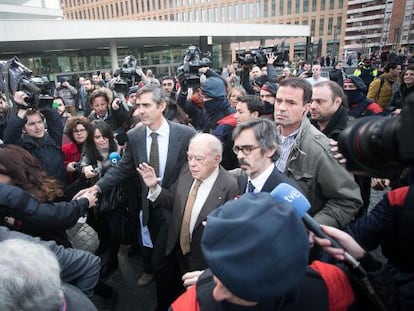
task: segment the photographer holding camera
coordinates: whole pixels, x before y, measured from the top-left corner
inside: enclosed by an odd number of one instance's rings
[[[65,185],[66,177],[63,158],[63,154],[61,147],[63,132],[63,126],[59,115],[57,111],[53,109],[45,107],[40,110],[36,110],[30,106],[27,102],[28,95],[22,91],[16,91],[14,97],[14,101],[18,106],[17,114],[10,117],[4,132],[4,143],[9,144],[15,144],[20,146],[29,151],[34,157],[38,159],[42,167],[50,176],[54,177]],[[46,122],[48,130],[45,129],[45,122]]]
[[[75,98],[77,94],[77,92],[76,88],[69,83],[66,78],[59,78],[57,87],[54,92],[54,97],[58,97],[62,98],[64,103],[66,112],[69,112],[72,116],[76,116],[76,102]]]

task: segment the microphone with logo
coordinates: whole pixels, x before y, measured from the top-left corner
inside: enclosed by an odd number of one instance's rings
[[[119,153],[117,152],[113,152],[109,154],[109,159],[112,167],[113,166],[114,166],[120,161],[121,157]]]
[[[336,240],[329,236],[322,230],[320,226],[307,212],[311,206],[309,202],[303,194],[291,185],[284,183],[282,183],[275,187],[270,194],[271,194],[274,199],[280,202],[286,203],[290,204],[301,218],[308,230],[314,233],[318,237],[322,238],[327,239],[331,242],[332,247],[339,248],[343,248]],[[358,269],[362,268],[357,260],[351,255],[348,252],[344,251],[345,262],[351,265],[354,269]]]
[[[344,249],[338,242],[323,231],[320,226],[307,212],[311,206],[309,202],[304,195],[291,185],[285,183],[281,183],[271,191],[271,195],[276,201],[290,204],[301,218],[307,228],[317,236],[321,238],[328,239],[333,247]],[[358,273],[367,292],[368,296],[372,303],[376,306],[376,310],[388,310],[374,289],[368,277],[367,273],[358,260],[357,260],[345,250],[344,251],[344,261],[354,269]]]

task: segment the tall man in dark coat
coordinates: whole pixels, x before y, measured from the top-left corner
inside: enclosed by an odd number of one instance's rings
[[[114,186],[132,175],[137,174],[136,169],[138,165],[144,162],[148,163],[150,159],[150,147],[152,143],[151,135],[154,131],[157,135],[159,162],[159,171],[157,175],[163,188],[169,189],[178,177],[181,167],[186,162],[188,144],[195,131],[190,127],[167,121],[162,114],[167,105],[165,92],[159,86],[147,85],[138,90],[136,104],[140,119],[144,126],[132,129],[128,133],[128,146],[123,157],[117,165],[111,169],[93,186],[103,192],[109,191]],[[163,310],[163,306],[169,303],[165,295],[169,286],[163,279],[163,271],[168,230],[167,219],[171,216],[169,212],[151,204],[147,197],[149,188],[143,183],[141,189],[142,200],[141,204],[142,212],[142,226],[148,226],[149,231],[153,246],[151,254],[157,288],[158,310]]]

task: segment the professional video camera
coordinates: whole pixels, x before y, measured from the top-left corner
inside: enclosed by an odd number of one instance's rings
[[[177,68],[177,75],[184,73],[189,88],[194,88],[200,86],[200,80],[199,69],[202,67],[212,67],[211,56],[209,53],[202,53],[199,48],[193,46],[189,46],[186,52],[183,57],[182,65]]]
[[[17,57],[15,57],[7,61],[0,61],[0,91],[5,93],[7,99],[10,100],[16,91],[24,91],[27,95],[26,102],[28,103],[28,107],[36,109],[52,105],[53,99],[52,92],[53,94],[53,89],[52,85],[46,77],[40,77],[32,76],[32,71],[21,63]],[[26,106],[16,104],[21,108],[26,108]]]
[[[345,156],[347,169],[357,174],[378,177],[389,177],[396,173],[396,169],[414,165],[414,146],[411,135],[414,133],[414,93],[405,98],[402,111],[397,117],[385,117],[377,116],[360,118],[355,120],[346,128],[342,132],[338,140],[338,146],[341,153]]]
[[[141,75],[136,67],[137,61],[135,57],[131,55],[127,55],[124,59],[121,67],[115,71],[114,75],[117,79],[114,84],[114,91],[121,94],[126,95],[130,87],[135,85],[137,82],[141,81]]]
[[[285,62],[289,61],[289,50],[280,51],[277,44],[273,47],[259,47],[258,49],[250,50],[236,51],[236,58],[238,62],[242,65],[251,65],[255,64],[261,68],[267,65],[267,59],[266,55],[270,53],[274,53],[277,57],[273,65],[283,67]]]

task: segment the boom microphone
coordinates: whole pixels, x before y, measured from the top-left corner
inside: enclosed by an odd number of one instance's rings
[[[304,195],[291,185],[285,183],[281,183],[276,187],[270,193],[275,200],[281,202],[290,204],[301,218],[308,230],[314,233],[317,237],[327,239],[331,242],[331,247],[344,249],[337,241],[328,235],[322,230],[320,226],[307,212],[311,206],[309,202]],[[361,265],[356,259],[351,256],[348,252],[344,251],[345,261],[349,263],[352,267],[356,268]]]
[[[111,166],[114,166],[115,165],[120,161],[121,157],[119,153],[117,152],[113,152],[109,154],[109,159],[111,163]]]

